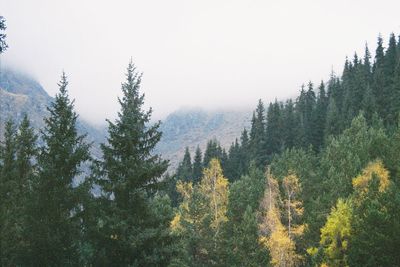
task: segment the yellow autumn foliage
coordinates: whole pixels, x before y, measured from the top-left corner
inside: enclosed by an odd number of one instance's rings
[[[306,225],[302,224],[293,223],[295,218],[299,218],[303,213],[302,203],[299,199],[299,194],[301,191],[301,186],[298,177],[291,171],[283,180],[283,184],[285,199],[283,207],[283,211],[286,215],[288,219],[288,225],[286,226],[281,222],[280,197],[279,186],[278,182],[271,174],[269,170],[266,173],[267,181],[265,193],[261,205],[261,209],[263,213],[259,227],[261,235],[259,239],[260,244],[264,245],[270,251],[271,263],[274,266],[281,266],[290,267],[299,265],[302,259],[300,255],[296,254],[296,244],[293,238],[295,236],[301,236],[304,232]]]
[[[200,183],[200,190],[207,198],[209,202],[210,214],[212,214],[213,218],[211,225],[214,229],[219,229],[221,224],[228,220],[226,215],[228,202],[228,180],[223,175],[222,168],[218,159],[212,159],[209,164],[209,168],[206,168],[203,173],[203,177]]]
[[[367,193],[368,191],[368,184],[372,179],[374,174],[379,180],[379,192],[384,192],[388,187],[390,183],[388,170],[386,170],[381,160],[376,160],[376,161],[369,163],[359,176],[355,177],[352,182],[354,188],[360,192],[363,193]]]
[[[341,199],[339,199],[336,206],[332,210],[324,226],[321,230],[321,238],[320,243],[323,248],[324,254],[326,259],[330,265],[335,266],[347,266],[347,254],[348,244],[351,234],[352,206],[352,204],[350,200],[345,201]]]

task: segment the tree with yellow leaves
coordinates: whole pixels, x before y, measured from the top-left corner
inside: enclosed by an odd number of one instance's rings
[[[302,201],[300,200],[301,186],[299,179],[293,172],[289,172],[289,173],[283,180],[283,186],[285,194],[286,199],[285,200],[285,205],[287,216],[288,234],[291,239],[294,236],[301,236],[304,231],[305,225],[301,224],[294,224],[294,219],[299,218],[303,215],[304,210],[302,205]]]
[[[399,190],[398,186],[389,179],[389,173],[386,169],[381,161],[377,160],[368,164],[361,174],[353,180],[353,186],[355,190],[354,197],[354,211],[352,227],[352,235],[348,253],[350,266],[399,266],[400,258],[398,251],[400,244],[400,213],[399,209],[400,203]]]
[[[283,180],[283,186],[285,193],[286,200],[283,201],[284,205],[282,211],[288,217],[287,225],[283,225],[281,218],[281,202],[280,197],[279,184],[268,169],[266,176],[267,176],[267,184],[264,197],[261,206],[262,214],[260,228],[260,242],[266,246],[269,249],[271,258],[271,264],[275,266],[286,266],[284,267],[298,266],[300,262],[301,258],[296,252],[296,244],[294,238],[296,236],[300,236],[304,229],[304,225],[297,224],[293,226],[293,218],[301,216],[302,212],[302,207],[301,202],[298,198],[301,188],[300,184],[296,175],[290,172]]]
[[[330,266],[396,266],[392,264],[400,261],[397,251],[389,252],[398,246],[400,239],[396,237],[393,233],[400,233],[399,216],[398,207],[395,203],[400,201],[395,190],[394,185],[390,182],[389,173],[385,168],[381,160],[377,160],[369,163],[362,171],[361,174],[355,177],[352,181],[354,191],[352,196],[346,200],[339,199],[336,206],[332,210],[324,226],[321,230],[321,238],[320,243],[324,262]],[[389,229],[389,233],[385,232]]]
[[[177,191],[182,195],[183,200],[175,217],[171,223],[172,232],[180,236],[182,241],[181,253],[178,258],[173,261],[172,266],[180,266],[190,263],[191,266],[209,266],[216,265],[218,261],[218,254],[221,229],[223,225],[227,220],[226,214],[228,199],[228,181],[223,175],[220,163],[217,159],[212,159],[209,164],[209,167],[204,170],[202,179],[199,184],[195,185],[191,183],[179,182],[177,185]]]
[[[331,212],[327,219],[327,222],[321,230],[321,237],[320,244],[323,248],[324,260],[331,266],[348,266],[347,253],[348,246],[351,235],[351,227],[353,212],[352,204],[351,200],[347,200],[339,199],[337,203],[336,207],[332,208]]]

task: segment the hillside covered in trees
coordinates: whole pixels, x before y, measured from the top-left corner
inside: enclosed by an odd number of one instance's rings
[[[215,262],[221,259],[224,264],[231,261],[227,266],[263,266],[266,262],[278,266],[313,266],[317,265],[336,266],[399,266],[400,260],[394,248],[400,244],[396,237],[400,229],[397,222],[400,212],[396,207],[398,203],[399,155],[400,63],[400,43],[392,33],[387,48],[383,48],[383,39],[379,36],[374,60],[367,46],[361,58],[356,53],[352,59],[346,59],[341,77],[332,74],[328,82],[322,81],[316,86],[311,82],[302,87],[298,97],[284,102],[275,101],[267,106],[260,100],[253,114],[250,130],[245,129],[227,151],[220,146],[217,140],[210,140],[203,154],[199,148],[193,156],[187,150],[174,176],[168,179],[177,184],[178,191],[171,190],[172,199],[177,203],[187,198],[187,192],[182,192],[182,187],[190,185],[200,190],[203,177],[201,169],[207,166],[212,158],[219,159],[228,184],[229,198],[226,210],[226,221],[221,231],[225,231],[220,244],[226,251],[216,251]],[[179,205],[179,214],[188,212],[184,202]],[[269,254],[265,260],[255,257],[257,250],[262,255]],[[201,205],[193,199],[191,205]],[[191,234],[182,239],[191,240]],[[192,251],[191,257],[200,257]],[[184,249],[190,249],[188,242]]]
[[[253,116],[250,129],[245,129],[227,152],[216,139],[209,142],[204,153],[198,148],[192,157],[188,149],[175,174],[167,174],[168,162],[153,152],[161,137],[160,123],[150,123],[152,111],[144,109],[144,96],[141,91],[141,75],[131,61],[128,66],[125,80],[121,87],[122,95],[117,119],[108,121],[108,138],[101,146],[101,158],[92,157],[88,137],[77,130],[78,116],[74,110],[74,101],[69,97],[67,76],[63,73],[60,80],[58,93],[47,107],[48,112],[39,134],[34,131],[28,114],[23,114],[22,119],[7,117],[0,149],[0,266],[398,266],[400,262],[398,250],[400,243],[400,197],[399,190],[400,160],[400,125],[399,121],[400,97],[400,42],[391,34],[387,48],[383,48],[383,39],[379,38],[374,60],[366,47],[363,58],[347,59],[341,76],[332,75],[329,81],[314,86],[311,82],[302,88],[298,97],[284,103],[276,101],[266,108],[260,99]],[[6,50],[5,35],[0,34],[0,54]],[[0,30],[5,30],[5,21],[0,16]],[[86,178],[77,183],[75,178],[82,175]],[[83,166],[90,166],[90,170],[83,173]]]

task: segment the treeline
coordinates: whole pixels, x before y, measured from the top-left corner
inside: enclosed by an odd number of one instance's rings
[[[352,60],[346,59],[342,76],[332,75],[327,83],[321,82],[317,88],[311,82],[301,88],[300,95],[294,100],[270,103],[266,110],[261,99],[253,114],[250,131],[245,130],[226,152],[216,140],[209,141],[203,156],[198,147],[193,161],[188,148],[174,176],[169,177],[170,184],[177,184],[177,192],[171,185],[169,195],[176,200],[180,224],[176,222],[177,228],[181,231],[182,249],[191,256],[192,266],[222,265],[237,266],[261,266],[267,263],[276,266],[399,266],[400,259],[394,249],[400,245],[398,220],[400,212],[396,207],[399,200],[400,129],[398,125],[400,104],[400,43],[392,33],[387,48],[383,48],[383,40],[379,36],[374,61],[367,46],[361,59],[356,53]],[[228,194],[224,222],[218,225],[218,243],[212,248],[202,247],[203,238],[205,233],[213,233],[196,225],[198,219],[186,219],[187,213],[197,213],[199,207],[207,206],[198,199],[197,192],[202,190],[206,172],[200,175],[199,166],[208,167],[210,157],[219,159],[222,172],[230,184],[226,188]]]
[[[295,100],[291,99],[284,102],[277,101],[270,103],[266,109],[264,103],[260,100],[253,114],[250,131],[244,130],[239,140],[235,141],[227,151],[221,148],[216,140],[209,141],[205,153],[221,159],[224,171],[231,181],[236,180],[247,171],[250,161],[254,160],[258,168],[264,168],[272,159],[275,154],[281,153],[287,149],[296,148],[308,149],[310,146],[316,152],[320,152],[329,142],[330,136],[337,136],[350,126],[352,119],[362,111],[369,125],[375,120],[382,120],[384,127],[390,131],[396,127],[400,108],[400,42],[396,41],[395,35],[391,34],[386,51],[383,45],[383,39],[379,36],[373,62],[367,45],[362,58],[355,54],[352,60],[346,59],[342,75],[338,77],[333,72],[328,82],[322,81],[317,87],[311,82],[301,88],[300,94]],[[189,155],[185,155],[177,172],[178,177],[187,177],[187,173],[181,174],[181,170],[190,168],[188,160]],[[206,157],[203,166],[207,165]]]

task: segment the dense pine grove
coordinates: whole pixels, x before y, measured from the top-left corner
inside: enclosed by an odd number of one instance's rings
[[[159,123],[150,123],[152,110],[144,110],[144,96],[140,91],[142,77],[131,62],[128,67],[119,102],[120,108],[116,121],[108,121],[108,139],[101,147],[103,157],[96,159],[90,155],[91,144],[86,141],[86,136],[78,134],[76,126],[78,116],[74,110],[74,101],[69,98],[67,76],[63,74],[59,83],[59,92],[48,109],[50,114],[45,120],[45,127],[38,133],[31,127],[28,114],[18,126],[11,118],[7,120],[0,148],[0,266],[400,266],[400,257],[397,250],[400,245],[400,195],[398,190],[400,179],[400,43],[392,33],[386,49],[380,36],[373,61],[367,46],[363,58],[355,54],[352,60],[346,59],[342,76],[331,75],[331,79],[316,86],[310,82],[301,88],[300,95],[294,100],[270,103],[267,108],[260,99],[253,114],[250,130],[244,129],[241,136],[226,150],[215,140],[210,140],[204,153],[197,147],[193,157],[187,147],[182,161],[174,175],[165,174],[169,163],[153,152],[161,137]],[[4,35],[0,35],[1,53],[5,50]],[[0,16],[0,30],[5,29],[4,21]]]

